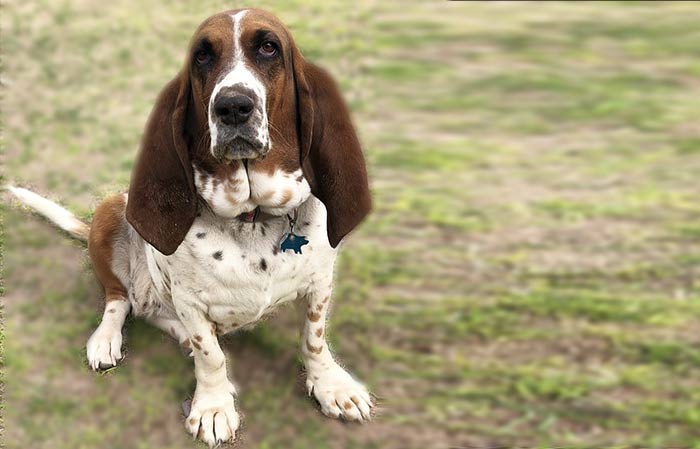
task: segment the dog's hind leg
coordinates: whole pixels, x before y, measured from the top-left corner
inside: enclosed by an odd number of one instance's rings
[[[125,195],[119,195],[107,199],[97,207],[91,226],[88,242],[88,248],[95,275],[104,289],[105,297],[105,308],[101,323],[89,339],[86,347],[88,364],[94,370],[107,369],[115,366],[122,358],[122,328],[131,307],[128,298],[127,288],[115,272],[123,272],[122,278],[126,277],[129,267],[128,252],[123,245],[128,245],[125,217]]]

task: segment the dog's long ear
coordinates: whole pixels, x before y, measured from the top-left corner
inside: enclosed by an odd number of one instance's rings
[[[297,123],[300,142],[302,170],[311,188],[312,193],[323,202],[327,210],[327,225],[329,242],[333,248],[365,218],[371,208],[371,199],[365,162],[359,141],[353,126],[348,109],[332,77],[324,70],[306,61],[296,48],[293,52],[293,68],[297,97]]]
[[[188,148],[189,137],[186,133],[187,111],[191,87],[188,73],[184,70],[180,75],[167,84],[159,96],[149,118],[141,144],[141,148],[132,172],[126,212],[127,220],[145,240],[163,254],[169,255],[175,252],[187,233],[195,217],[197,208],[197,200]]]

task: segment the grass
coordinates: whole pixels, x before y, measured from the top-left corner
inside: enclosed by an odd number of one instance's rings
[[[698,26],[700,7],[692,2],[525,3],[421,2],[267,2],[263,3],[290,25],[305,55],[329,68],[342,86],[366,148],[375,200],[375,212],[347,243],[339,261],[330,336],[334,352],[376,392],[380,406],[375,421],[362,427],[325,420],[303,393],[294,316],[290,310],[251,331],[223,339],[239,391],[243,425],[237,447],[277,448],[613,447],[700,448],[700,190],[696,184],[700,168]],[[243,4],[126,1],[115,5],[83,1],[15,3],[3,13],[5,178],[33,186],[88,218],[100,196],[125,189],[143,125],[159,88],[178,71],[190,33],[206,15]],[[90,374],[84,362],[84,343],[98,321],[98,292],[83,249],[41,221],[13,208],[3,207],[4,238],[3,438],[10,448],[199,448],[183,432],[179,407],[195,386],[192,368],[173,342],[140,321],[128,322],[126,333],[127,359],[123,366],[102,375]]]

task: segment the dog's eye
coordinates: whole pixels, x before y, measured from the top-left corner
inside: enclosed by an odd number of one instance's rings
[[[212,58],[212,57],[211,53],[205,50],[198,50],[195,54],[194,58],[196,63],[196,64],[201,66],[206,64],[210,62]]]
[[[276,55],[277,51],[277,47],[275,43],[268,41],[266,42],[265,42],[260,46],[258,51],[262,56],[267,57],[271,57]]]

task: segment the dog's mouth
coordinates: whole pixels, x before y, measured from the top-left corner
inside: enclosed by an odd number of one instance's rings
[[[225,162],[229,163],[233,161],[253,159],[260,159],[264,158],[269,150],[269,146],[264,144],[256,139],[252,139],[239,135],[227,141],[219,143],[213,148],[213,153],[216,158]]]

